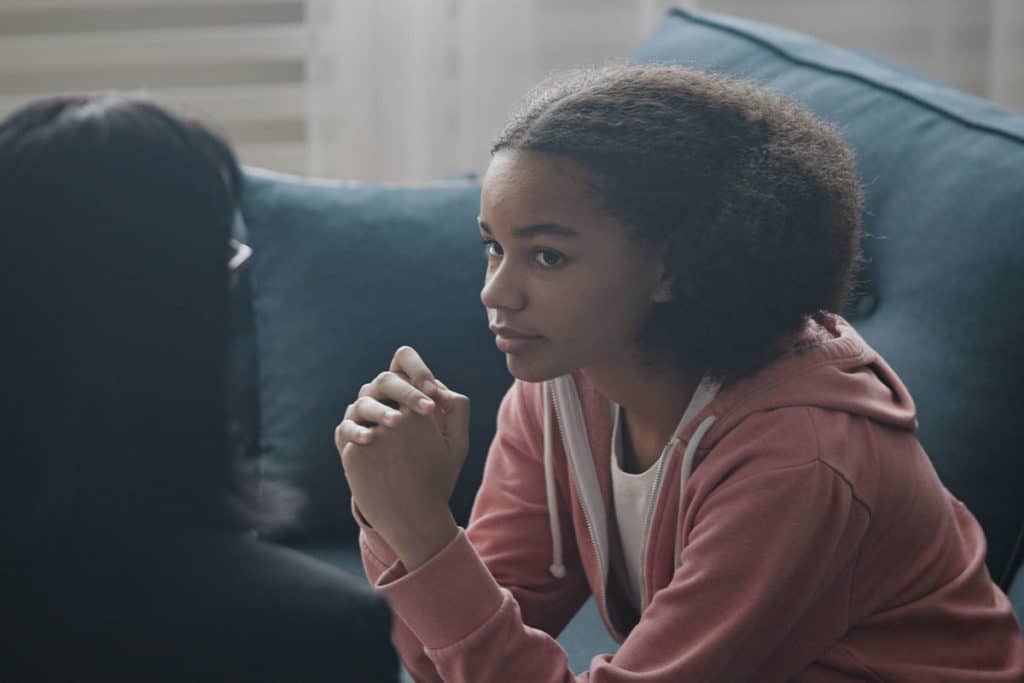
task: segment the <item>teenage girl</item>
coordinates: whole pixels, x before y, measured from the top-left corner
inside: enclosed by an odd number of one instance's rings
[[[479,221],[487,265],[481,300],[515,383],[506,395],[468,530],[457,528],[447,505],[467,450],[468,399],[445,386],[411,347],[399,348],[389,369],[364,386],[336,431],[336,441],[353,495],[366,571],[398,616],[393,640],[416,681],[495,682],[689,683],[891,681],[1020,683],[1024,678],[1024,640],[1008,601],[986,573],[984,534],[970,512],[943,487],[917,439],[914,402],[893,370],[839,315],[859,261],[861,194],[851,153],[833,129],[763,89],[724,78],[665,66],[632,66],[578,72],[541,85],[498,137],[483,181]],[[591,594],[619,650],[593,659],[587,672],[574,676],[555,638]]]

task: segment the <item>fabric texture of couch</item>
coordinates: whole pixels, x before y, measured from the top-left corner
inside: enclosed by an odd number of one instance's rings
[[[1019,302],[1024,286],[1024,119],[984,101],[862,55],[771,26],[712,14],[673,10],[630,59],[641,62],[668,62],[756,81],[786,95],[835,125],[855,151],[866,195],[864,248],[868,258],[861,288],[845,315],[902,376],[918,404],[921,440],[946,485],[969,506],[987,531],[989,571],[1024,610],[1024,578],[1011,585],[1020,562],[1024,511],[1024,472],[1017,449],[1024,440],[1021,393],[1016,386],[1024,358],[1024,316]],[[284,540],[359,572],[345,482],[332,442],[333,428],[361,384],[383,369],[399,344],[415,345],[441,378],[473,400],[472,450],[452,505],[458,520],[465,521],[480,475],[499,400],[511,380],[488,332],[479,296],[484,264],[475,231],[479,186],[468,180],[416,186],[383,186],[306,180],[249,169],[244,210],[255,255],[251,273],[253,325],[246,343],[259,413],[258,455],[264,476],[289,482],[307,492],[309,502],[303,528]],[[577,670],[610,644],[590,611],[563,636]]]

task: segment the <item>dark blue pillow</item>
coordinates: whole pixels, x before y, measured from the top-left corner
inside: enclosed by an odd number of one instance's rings
[[[244,212],[254,253],[250,271],[259,356],[262,476],[291,484],[308,495],[303,519],[303,537],[354,535],[347,486],[333,442],[333,430],[361,386],[387,367],[397,346],[414,345],[443,382],[472,398],[471,455],[452,503],[457,519],[465,521],[482,473],[482,462],[494,430],[498,400],[512,380],[487,328],[486,314],[479,300],[485,263],[476,225],[480,186],[467,180],[413,187],[317,182],[248,169],[246,173]]]
[[[855,152],[866,194],[865,226],[870,236],[863,243],[869,260],[863,289],[847,314],[868,341],[886,357],[907,384],[919,408],[920,438],[946,485],[969,506],[984,527],[989,541],[988,564],[994,578],[1007,588],[1024,522],[1024,464],[1020,454],[1024,436],[1024,401],[1018,384],[1024,362],[1024,315],[1019,302],[1024,290],[1024,119],[983,100],[888,66],[879,60],[836,48],[799,34],[759,23],[675,9],[632,58],[641,62],[670,62],[759,82],[794,99],[824,119],[836,123]]]

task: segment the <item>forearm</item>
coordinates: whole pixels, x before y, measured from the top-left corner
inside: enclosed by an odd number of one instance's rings
[[[425,654],[445,681],[460,683],[513,680],[535,681],[539,683],[566,683],[574,680],[565,653],[552,637],[540,630],[526,626],[512,592],[499,586],[464,534],[459,532],[449,544],[415,571],[407,572],[397,564],[379,576],[375,586],[388,597],[402,630],[402,638],[410,637],[414,647],[402,647],[403,643],[396,640],[404,657],[413,657],[415,666],[422,670],[425,664],[420,658]]]
[[[407,570],[412,571],[434,556],[451,542],[459,531],[450,510],[446,508],[443,512],[433,516],[423,518],[414,526],[410,525],[390,532],[386,538],[388,543]]]

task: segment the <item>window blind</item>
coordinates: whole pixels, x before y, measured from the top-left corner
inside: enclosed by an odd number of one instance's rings
[[[34,97],[58,92],[118,90],[138,91],[180,113],[198,116],[231,139],[244,163],[299,173],[307,172],[307,76],[314,46],[303,0],[0,0],[0,117]]]

